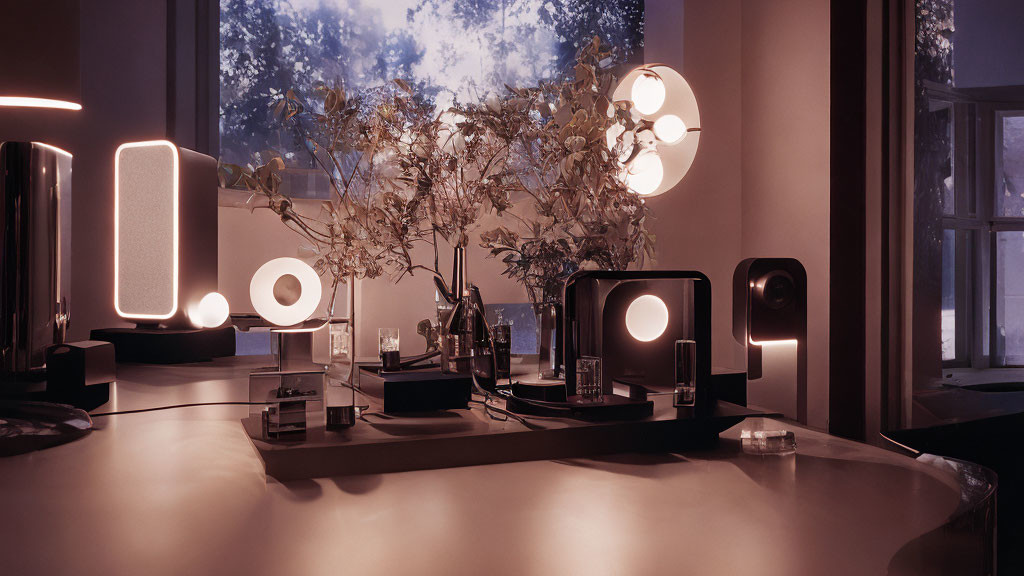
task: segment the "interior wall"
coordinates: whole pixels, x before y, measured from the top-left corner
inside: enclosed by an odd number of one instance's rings
[[[808,273],[808,419],[810,425],[826,429],[828,416],[829,296],[829,228],[830,16],[828,0],[742,0],[741,34],[742,98],[742,142],[741,151],[742,194],[741,257],[792,257],[801,261]],[[779,386],[793,385],[789,376]]]
[[[700,270],[709,277],[712,287],[712,359],[715,366],[744,368],[743,347],[732,337],[732,275],[741,255],[741,210],[742,176],[740,168],[741,133],[741,0],[646,0],[645,60],[649,63],[665,63],[681,71],[695,92],[701,115],[701,140],[695,161],[682,182],[673,189],[648,201],[654,217],[650,227],[656,238],[656,269]]]
[[[0,140],[46,142],[73,153],[73,184],[72,283],[70,339],[86,340],[92,328],[122,325],[113,308],[113,157],[117,146],[123,142],[162,138],[166,132],[166,0],[139,2],[129,0],[96,0],[82,5],[80,26],[81,111],[0,108]]]

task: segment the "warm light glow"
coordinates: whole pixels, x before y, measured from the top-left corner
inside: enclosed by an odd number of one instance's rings
[[[637,298],[628,306],[625,317],[627,331],[637,340],[643,342],[650,342],[661,336],[665,331],[668,325],[669,315],[667,306],[659,297],[652,295],[642,295]]]
[[[281,326],[291,326],[305,321],[314,313],[321,300],[322,288],[319,277],[314,269],[304,262],[295,258],[284,257],[271,260],[260,267],[253,276],[250,285],[250,298],[256,313],[269,322]],[[292,276],[299,281],[299,293],[296,301],[286,304],[281,302],[275,292],[275,287],[281,279],[287,276]]]
[[[664,167],[659,155],[653,151],[647,151],[638,155],[629,166],[627,173],[627,185],[631,191],[642,196],[654,193],[661,184],[664,176]]]
[[[220,326],[228,319],[230,312],[228,302],[224,296],[216,292],[211,292],[203,297],[195,308],[189,312],[190,321],[198,328],[212,328]]]
[[[659,117],[654,123],[653,128],[654,133],[659,140],[668,144],[675,144],[679,142],[686,136],[687,128],[685,124],[679,116],[670,114]]]
[[[666,89],[664,83],[661,78],[656,75],[650,73],[646,73],[639,76],[634,82],[631,91],[631,98],[636,109],[642,114],[647,115],[655,113],[661,108],[665,101],[666,97]]]
[[[764,341],[757,341],[748,338],[750,345],[763,346],[790,345],[797,345],[799,340],[795,339],[768,340]]]
[[[77,103],[59,100],[29,97],[5,96],[0,96],[0,106],[13,107],[25,107],[40,108],[61,109],[78,111],[82,109],[81,105]]]
[[[45,143],[39,142],[33,142],[32,144],[55,152],[66,156],[72,159],[73,155],[72,154],[64,150],[54,146]]]
[[[178,149],[173,143],[165,140],[148,141],[121,144],[115,152],[114,179],[115,186],[114,195],[114,225],[115,229],[114,280],[114,307],[117,314],[125,319],[139,319],[162,320],[171,318],[178,310],[179,264],[179,171],[180,162]],[[125,149],[151,146],[166,146],[172,150],[173,164],[173,260],[172,308],[168,313],[138,313],[121,311],[119,304],[119,248],[120,244],[119,231],[119,163],[121,152]]]

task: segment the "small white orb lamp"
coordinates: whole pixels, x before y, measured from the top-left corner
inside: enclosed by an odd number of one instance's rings
[[[664,166],[658,153],[652,150],[648,150],[640,153],[630,164],[627,170],[626,182],[631,191],[641,196],[649,196],[658,190],[664,180]]]
[[[701,128],[699,111],[694,93],[684,78],[671,67],[660,64],[647,64],[632,71],[623,78],[613,93],[613,101],[630,101],[641,122],[649,123],[655,138],[653,150],[656,154],[655,158],[642,159],[643,153],[634,158],[626,170],[627,183],[633,191],[646,197],[658,196],[672,188],[682,180],[692,164],[698,148]],[[650,186],[657,179],[657,184]]]
[[[663,105],[666,99],[666,88],[664,82],[657,74],[649,73],[642,73],[633,80],[631,90],[631,99],[637,109],[641,114],[648,115],[656,113]]]
[[[230,313],[228,302],[224,296],[216,292],[210,292],[201,299],[194,309],[189,310],[189,317],[193,324],[198,328],[212,328],[221,326],[228,318]]]
[[[660,337],[668,327],[669,317],[668,307],[662,299],[654,295],[646,294],[635,298],[626,309],[625,322],[628,333],[635,339],[641,342],[651,342]]]
[[[653,123],[653,131],[658,140],[667,144],[676,144],[686,136],[687,128],[682,119],[673,114],[668,114],[660,117]]]
[[[313,268],[299,259],[285,257],[271,260],[260,267],[253,276],[250,285],[250,298],[256,313],[269,322],[279,326],[291,326],[304,322],[316,311],[322,296],[322,288],[319,276]]]

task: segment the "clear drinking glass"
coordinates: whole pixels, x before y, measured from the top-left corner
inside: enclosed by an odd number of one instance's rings
[[[603,400],[602,391],[602,383],[601,360],[599,357],[587,356],[580,356],[576,362],[576,391],[579,401],[584,402],[599,402]]]
[[[676,340],[675,345],[675,383],[673,400],[675,406],[694,406],[696,389],[696,342],[692,340]]]
[[[379,351],[383,369],[389,371],[398,370],[400,362],[399,343],[399,328],[379,328]]]
[[[348,355],[349,348],[348,345],[348,324],[338,323],[333,322],[329,325],[331,353],[332,360],[336,360]]]
[[[505,324],[498,324],[493,327],[494,343],[497,371],[496,375],[498,379],[509,378],[510,374],[511,340],[511,325]]]

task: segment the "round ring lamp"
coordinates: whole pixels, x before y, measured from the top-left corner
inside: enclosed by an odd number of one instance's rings
[[[322,288],[319,276],[313,268],[304,262],[295,258],[284,257],[268,261],[259,268],[253,276],[250,285],[250,298],[256,313],[269,322],[279,326],[291,326],[304,322],[314,313],[321,300]]]
[[[624,77],[613,93],[613,99],[617,101],[630,100],[633,104],[633,108],[642,120],[650,124],[655,143],[654,148],[640,153],[626,165],[626,181],[631,190],[644,197],[652,197],[664,193],[680,182],[692,165],[698,147],[701,130],[699,112],[695,96],[690,86],[680,74],[670,67],[660,64],[648,64],[632,71]]]

